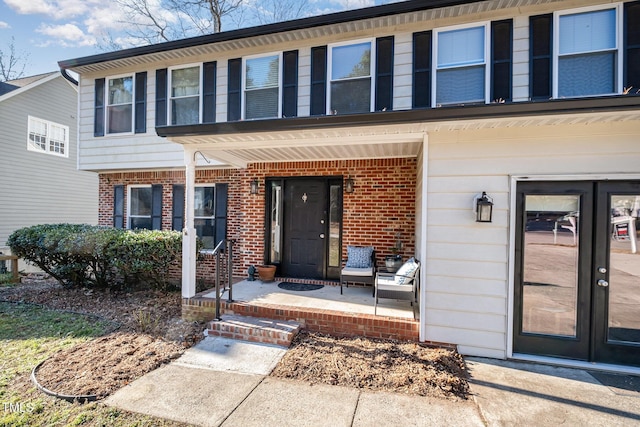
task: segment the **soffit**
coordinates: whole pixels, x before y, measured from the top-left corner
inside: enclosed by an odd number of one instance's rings
[[[281,132],[277,131],[248,133],[208,134],[167,137],[170,141],[185,145],[185,148],[199,151],[205,158],[234,167],[246,167],[249,163],[330,160],[413,157],[418,156],[424,140],[431,134],[442,132],[469,131],[486,129],[531,128],[534,133],[537,126],[587,125],[598,123],[636,121],[640,124],[640,111],[623,111],[621,112],[547,115],[543,116],[512,118],[405,123],[396,125],[350,127]],[[201,160],[197,164],[204,166],[208,165]]]
[[[80,66],[70,66],[69,69],[80,74],[95,73],[124,68],[136,68],[157,63],[168,64],[188,63],[199,57],[214,57],[221,54],[249,49],[276,49],[272,46],[295,42],[300,45],[305,45],[304,41],[365,32],[373,34],[378,30],[387,29],[396,32],[397,28],[418,23],[509,9],[557,2],[561,0],[494,0],[418,11],[311,27],[235,39],[213,43],[205,43],[195,40],[199,44],[165,51],[160,44],[157,52],[146,54],[136,54],[136,49],[129,49],[129,56],[103,62],[96,62]],[[73,63],[74,59],[62,62]],[[117,56],[121,52],[113,52]]]

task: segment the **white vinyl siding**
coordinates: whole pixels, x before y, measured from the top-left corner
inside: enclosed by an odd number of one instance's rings
[[[412,34],[407,33],[395,35],[394,57],[393,61],[394,67],[393,76],[394,74],[393,107],[394,110],[406,110],[411,109],[412,103],[413,63],[412,65],[413,41]]]
[[[426,318],[425,339],[429,341],[455,343],[462,354],[503,358],[507,351],[509,275],[509,258],[510,176],[561,175],[581,174],[587,171],[593,174],[608,174],[614,165],[617,173],[637,173],[637,160],[640,156],[640,147],[637,143],[637,122],[613,122],[607,123],[547,126],[504,128],[429,133],[427,236],[425,294],[426,307],[420,307]],[[493,223],[476,223],[472,210],[472,198],[484,190],[494,199]]]
[[[513,39],[513,66],[512,70],[513,74],[513,102],[529,101],[529,17],[521,17],[514,18]]]
[[[555,13],[554,32],[554,97],[558,98],[613,94],[621,92],[622,55],[619,50],[621,45],[621,10],[620,5],[603,9],[597,9],[589,8]]]

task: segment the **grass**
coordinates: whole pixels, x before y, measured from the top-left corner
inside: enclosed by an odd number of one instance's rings
[[[13,278],[13,274],[9,272],[10,273],[0,273],[0,286],[4,286],[6,287],[10,286],[14,286],[16,285],[12,282]]]
[[[0,426],[167,426],[179,424],[164,420],[126,412],[97,403],[86,404],[70,403],[44,395],[28,380],[33,367],[59,350],[78,344],[104,334],[112,326],[88,316],[51,310],[32,305],[0,302]]]

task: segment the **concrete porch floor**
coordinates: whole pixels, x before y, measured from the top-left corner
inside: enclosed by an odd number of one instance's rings
[[[296,279],[277,279],[273,282],[263,282],[259,280],[249,281],[245,279],[233,284],[232,293],[233,300],[253,304],[265,304],[294,307],[301,309],[310,309],[329,310],[349,313],[374,315],[374,307],[375,303],[371,287],[353,286],[343,287],[343,293],[341,296],[339,284],[332,284],[324,283],[324,287],[318,290],[304,291],[291,291],[279,288],[278,284],[284,281],[296,282]],[[380,299],[378,305],[377,316],[401,318],[406,319],[418,319],[418,310],[416,304],[412,307],[408,301],[398,301],[390,299]],[[201,294],[202,297],[215,299],[215,290],[210,290]],[[228,290],[222,296],[223,301],[228,298]]]

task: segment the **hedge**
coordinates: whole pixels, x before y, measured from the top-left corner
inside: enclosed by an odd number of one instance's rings
[[[67,287],[127,288],[154,287],[166,287],[168,283],[167,270],[180,258],[182,236],[180,232],[173,231],[141,230],[126,230],[83,224],[44,224],[19,229],[12,233],[7,242],[13,254],[37,266]]]

